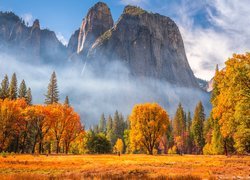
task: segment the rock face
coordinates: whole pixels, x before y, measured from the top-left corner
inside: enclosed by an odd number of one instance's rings
[[[66,47],[62,45],[62,44],[57,38],[54,32],[46,29],[42,30],[40,29],[40,25],[39,20],[35,20],[32,26],[28,27],[20,18],[13,13],[4,13],[0,12],[0,52],[5,52],[13,54],[11,55],[16,55],[20,58],[25,59],[29,59],[33,62],[38,62],[59,63],[67,59],[66,51]]]
[[[185,52],[182,38],[177,26],[170,18],[157,14],[149,13],[139,8],[131,6],[127,6],[116,25],[111,29],[105,32],[102,36],[97,39],[89,51],[88,58],[92,61],[97,61],[101,59],[105,59],[109,61],[114,60],[119,60],[123,62],[127,65],[134,76],[155,78],[159,80],[165,80],[171,83],[187,87],[193,87],[198,88],[198,84],[188,63]]]
[[[78,28],[78,31],[77,29],[71,37],[69,41],[67,49],[68,49],[68,54],[70,55],[76,52],[77,52],[78,44],[78,39],[80,30]]]
[[[110,10],[106,4],[104,3],[98,2],[100,3],[95,4],[89,11],[86,17],[83,19],[82,24],[80,28],[78,39],[77,53],[86,56],[86,54],[98,37],[108,30],[113,27],[113,21]]]

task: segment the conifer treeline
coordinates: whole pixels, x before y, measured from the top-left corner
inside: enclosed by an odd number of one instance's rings
[[[9,99],[14,100],[18,98],[24,98],[27,103],[27,104],[31,105],[32,103],[32,95],[31,90],[29,87],[28,89],[24,80],[21,81],[19,88],[18,87],[17,82],[17,78],[15,72],[12,76],[10,84],[9,83],[9,79],[7,75],[4,76],[4,78],[1,83],[0,92],[0,99],[4,99],[8,98]]]

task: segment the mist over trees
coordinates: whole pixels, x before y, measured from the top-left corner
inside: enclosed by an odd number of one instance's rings
[[[101,113],[98,123],[85,130],[79,116],[70,105],[70,98],[66,95],[63,103],[59,103],[59,92],[57,84],[57,80],[55,72],[52,73],[45,98],[46,105],[33,104],[31,90],[26,84],[24,80],[18,85],[16,74],[12,75],[10,83],[7,74],[3,78],[0,89],[0,152],[5,151],[19,153],[69,153],[78,154],[89,153],[94,154],[115,153],[119,154],[126,153],[169,154],[245,154],[250,152],[250,136],[249,132],[250,108],[250,80],[250,56],[247,52],[245,55],[235,55],[226,62],[226,67],[221,70],[216,67],[213,85],[214,90],[211,95],[211,101],[213,108],[207,118],[205,112],[203,103],[200,100],[191,114],[190,109],[186,110],[180,102],[177,107],[173,117],[169,116],[167,110],[155,103],[151,103],[135,104],[130,114],[127,116],[117,110],[112,114]]]
[[[84,65],[80,61],[72,64],[71,63],[64,66],[50,66],[43,64],[35,65],[26,61],[22,58],[4,54],[0,54],[0,59],[5,59],[1,66],[5,70],[1,73],[8,73],[10,82],[11,76],[8,72],[15,72],[21,78],[19,84],[23,78],[27,86],[31,87],[32,92],[33,104],[43,104],[45,100],[44,97],[48,90],[47,88],[49,77],[54,70],[57,76],[57,84],[59,87],[60,97],[59,95],[60,103],[64,101],[66,96],[69,96],[70,104],[80,115],[86,127],[88,128],[92,125],[97,123],[102,112],[106,114],[113,114],[116,109],[123,113],[125,116],[129,114],[135,103],[156,102],[166,109],[171,117],[174,115],[178,103],[181,102],[183,107],[189,110],[193,113],[194,108],[197,102],[201,100],[205,108],[207,114],[209,113],[211,106],[209,102],[209,94],[198,89],[179,87],[171,84],[165,81],[154,79],[146,78],[142,81],[140,77],[130,76],[129,70],[126,65],[126,64],[120,61],[107,61],[105,65],[100,69],[92,68],[88,62],[82,74],[81,73]],[[4,74],[0,74],[3,80]]]

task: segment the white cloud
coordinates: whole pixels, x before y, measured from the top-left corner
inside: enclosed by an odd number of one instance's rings
[[[62,44],[66,46],[68,43],[67,39],[65,38],[61,32],[57,32],[59,33],[56,33],[56,35],[58,39]]]
[[[30,26],[33,24],[34,19],[32,14],[28,13],[21,15],[21,17],[25,22],[27,24]]]
[[[209,80],[213,77],[216,64],[218,64],[220,68],[224,68],[224,62],[235,53],[244,53],[250,50],[250,4],[249,0],[243,0],[239,1],[235,0],[189,0],[149,0],[145,1],[135,0],[121,0],[126,4],[130,3],[131,4],[140,6],[150,11],[156,12],[173,18],[177,24],[181,32],[183,39],[189,63],[196,76],[204,79]]]
[[[196,76],[209,80],[213,77],[216,63],[222,68],[224,67],[224,62],[235,53],[244,53],[250,49],[250,13],[249,15],[250,10],[249,1],[244,0],[240,1],[214,0],[201,4],[197,4],[197,2],[189,2],[189,6],[182,6],[182,10],[177,20],[183,37],[187,55],[190,64]],[[194,16],[196,12],[200,10],[200,8],[207,13],[207,19],[210,24],[208,27],[197,26],[194,22]]]

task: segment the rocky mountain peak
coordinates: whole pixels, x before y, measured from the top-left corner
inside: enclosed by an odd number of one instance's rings
[[[144,10],[139,7],[128,5],[124,8],[123,14],[132,15],[134,16],[139,15],[146,13],[148,12]]]
[[[199,88],[198,84],[187,60],[183,41],[177,25],[168,17],[162,15],[150,13],[140,8],[132,6],[126,6],[123,13],[115,26],[98,38],[89,51],[88,56],[89,58],[94,60],[99,59],[105,59],[109,61],[114,60],[119,60],[127,64],[131,72],[131,74],[137,77],[148,77],[167,81],[170,83],[182,86]]]
[[[38,19],[37,19],[33,22],[32,29],[38,28],[39,30],[40,28],[40,23]]]
[[[83,19],[82,24],[80,28],[79,34],[78,41],[77,53],[86,55],[86,54],[90,48],[97,38],[112,27],[114,23],[113,20],[109,7],[104,3],[100,2],[96,3],[93,7],[89,9],[87,16]]]

